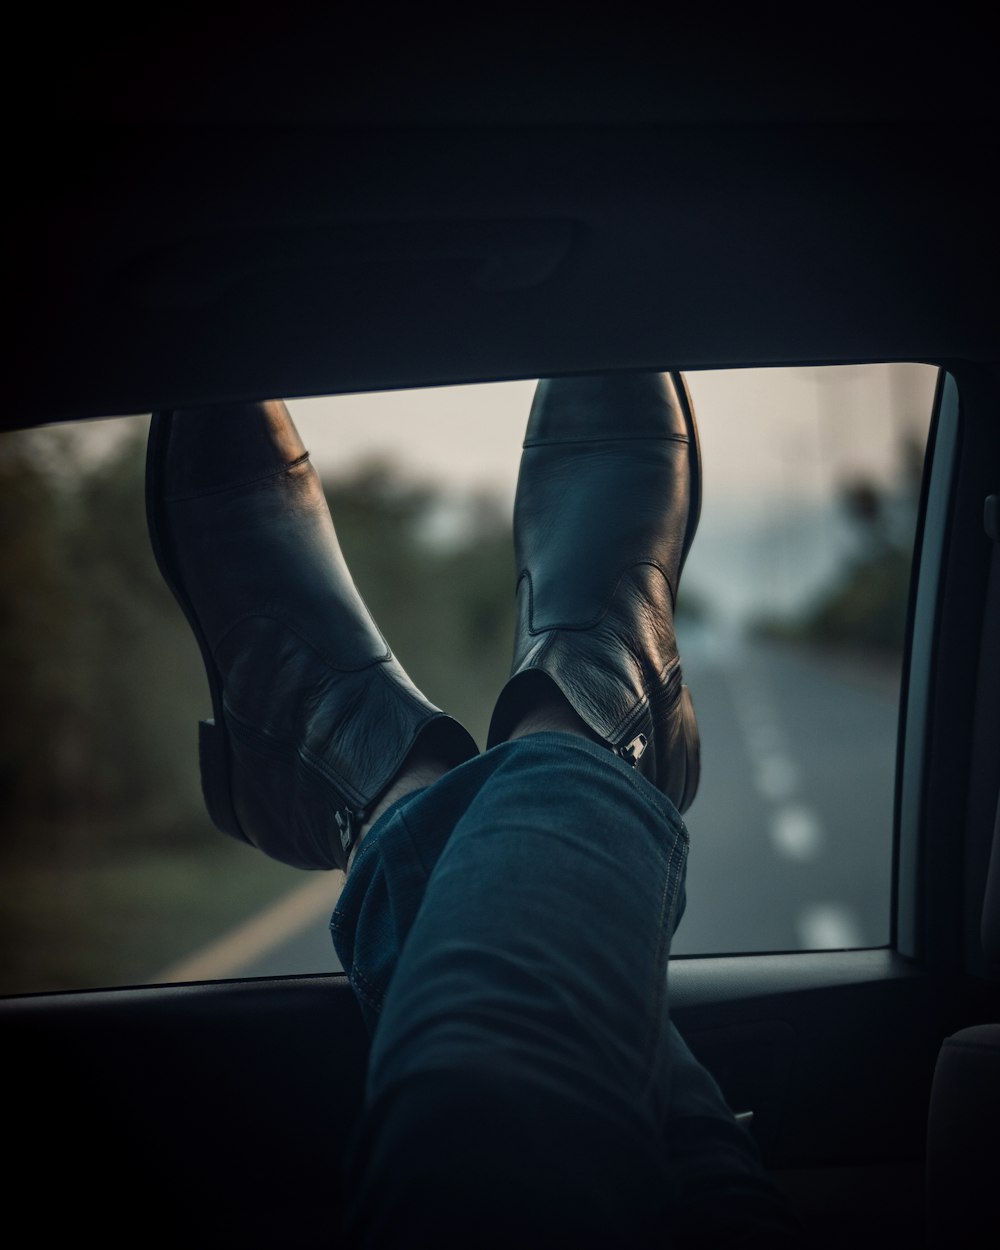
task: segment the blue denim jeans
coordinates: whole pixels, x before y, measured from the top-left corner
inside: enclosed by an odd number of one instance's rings
[[[713,1079],[694,1059],[668,1018],[669,943],[683,911],[688,833],[675,808],[634,769],[598,745],[570,735],[545,732],[496,747],[391,807],[362,842],[331,924],[335,945],[373,1035],[363,1119],[349,1178],[351,1237],[363,1246],[625,1246],[746,1243],[754,1229],[767,1244],[782,1243],[791,1226],[764,1177],[752,1141],[731,1115]]]

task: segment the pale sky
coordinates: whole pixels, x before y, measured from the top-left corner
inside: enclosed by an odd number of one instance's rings
[[[924,365],[895,364],[821,368],[732,370],[687,373],[701,438],[704,481],[703,520],[684,578],[736,620],[774,607],[793,608],[805,602],[834,573],[850,547],[853,535],[835,506],[835,491],[844,478],[864,474],[888,484],[893,480],[901,437],[912,432],[925,439],[937,371]],[[290,401],[289,407],[319,469],[329,475],[344,473],[373,454],[392,460],[414,477],[435,481],[456,491],[489,488],[509,507],[513,500],[522,437],[534,389],[534,381]]]
[[[909,428],[926,430],[936,371],[920,364],[815,369],[760,369],[694,372],[687,375],[702,440],[706,496],[733,499],[774,489],[814,498],[828,489],[833,464],[883,475],[891,468],[900,432]],[[411,474],[462,489],[485,486],[512,500],[522,437],[535,385],[534,380],[471,386],[291,400],[288,405],[318,468],[326,474],[348,473],[362,459],[374,455],[390,458]]]
[[[736,621],[771,607],[796,607],[832,576],[850,548],[852,535],[834,503],[837,484],[861,473],[891,484],[901,437],[912,432],[925,439],[937,371],[925,365],[897,364],[818,368],[728,370],[687,374],[701,437],[704,481],[702,520],[684,578]],[[535,385],[531,380],[486,385],[291,400],[288,405],[318,468],[325,475],[349,474],[359,463],[374,456],[392,460],[406,475],[435,483],[456,495],[486,488],[509,508],[513,500],[522,437]],[[58,428],[33,432],[40,457],[72,475],[74,462],[102,456],[125,428],[145,418],[80,423],[71,433],[72,457],[47,455],[48,440],[64,438]],[[463,523],[461,508],[443,514],[443,537]]]

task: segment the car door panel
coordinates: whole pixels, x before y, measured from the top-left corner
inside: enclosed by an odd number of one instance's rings
[[[965,976],[960,956],[963,919],[959,892],[965,808],[954,804],[977,748],[979,790],[997,785],[974,735],[995,733],[990,716],[973,718],[981,659],[992,643],[980,620],[993,552],[974,538],[971,499],[982,493],[996,436],[991,379],[981,371],[959,371],[939,388],[938,438],[948,440],[926,479],[924,508],[931,534],[918,546],[922,589],[914,598],[909,699],[903,702],[898,910],[902,955],[891,949],[677,959],[669,971],[673,1016],[695,1053],[716,1076],[734,1111],[749,1112],[766,1163],[800,1207],[808,1224],[832,1238],[883,1229],[886,1218],[914,1220],[913,1193],[921,1172],[928,1091],[938,1046],[949,1031],[997,1015],[997,985]],[[45,1211],[49,1225],[69,1234],[98,1207],[107,1245],[134,1239],[137,1230],[173,1245],[193,1226],[223,1245],[326,1244],[336,1235],[342,1168],[363,1096],[367,1037],[345,977],[284,978],[28,997],[0,1003],[0,1019],[12,1080],[7,1109],[8,1132],[19,1145],[15,1190],[43,1204],[45,1186],[57,1176],[65,1201]]]

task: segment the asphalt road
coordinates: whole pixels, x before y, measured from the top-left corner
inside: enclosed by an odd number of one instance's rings
[[[886,944],[889,934],[893,786],[899,683],[886,673],[758,645],[715,655],[709,638],[684,659],[702,730],[702,776],[700,794],[685,819],[691,836],[687,909],[672,948],[675,954],[822,949]]]
[[[686,912],[672,948],[675,955],[852,947],[885,944],[889,927],[892,795],[898,694],[896,681],[884,671],[759,644],[724,646],[717,635],[703,630],[682,638],[685,672],[697,708],[702,735],[702,780],[699,796],[685,819],[691,836]],[[337,970],[326,922],[340,883],[338,873],[308,878],[301,891],[196,957],[199,977],[260,976]]]

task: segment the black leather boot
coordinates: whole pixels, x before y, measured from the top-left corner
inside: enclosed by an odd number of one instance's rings
[[[692,701],[682,678],[673,620],[680,573],[694,537],[700,513],[701,480],[698,438],[692,408],[681,376],[644,373],[547,380],[538,383],[525,437],[514,514],[518,609],[512,676],[502,691],[492,717],[489,745],[504,741],[551,681],[596,736],[647,776],[683,812],[694,799],[699,777],[699,736]]]
[[[470,734],[425,699],[394,658],[356,589],[339,547],[320,483],[284,404],[271,402],[158,414],[152,419],[147,456],[147,511],[152,544],[161,571],[187,617],[203,654],[215,718],[201,724],[200,750],[203,791],[209,814],[219,829],[248,842],[280,861],[304,868],[344,868],[360,827],[418,739],[453,765],[478,753]]]

